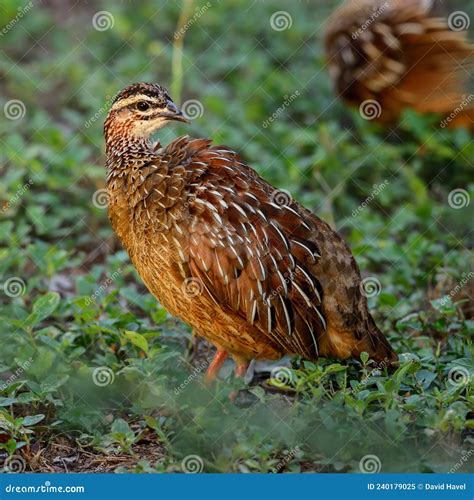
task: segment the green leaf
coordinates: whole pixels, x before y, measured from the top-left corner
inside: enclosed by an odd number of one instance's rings
[[[166,320],[167,316],[167,312],[164,308],[160,308],[150,314],[155,324],[161,324]]]
[[[418,383],[422,385],[423,389],[426,390],[436,378],[436,373],[432,372],[428,370],[423,369],[415,373],[415,377]]]
[[[159,425],[156,419],[157,418],[155,418],[151,416],[144,416],[144,419],[148,427],[149,427],[154,430],[157,430],[159,427]]]
[[[128,423],[124,420],[119,418],[114,421],[111,428],[111,432],[114,434],[120,435],[124,435],[124,436],[131,432],[132,432],[130,427]]]
[[[362,353],[361,351],[360,358],[361,360],[364,365],[368,362],[369,358],[369,354],[367,352],[363,351]]]
[[[0,397],[0,407],[4,407],[9,406],[13,404],[17,403],[18,400],[16,398],[8,397]]]
[[[38,298],[33,305],[33,312],[26,318],[25,322],[25,326],[33,326],[39,323],[43,320],[50,316],[56,309],[58,305],[60,300],[60,295],[56,292],[48,292],[48,293]]]
[[[148,340],[142,335],[136,332],[128,330],[124,332],[124,336],[134,345],[143,350],[147,355],[149,351]]]
[[[324,375],[327,375],[332,373],[336,373],[347,370],[347,367],[338,363],[333,363],[326,368],[324,372]]]
[[[29,368],[28,373],[34,377],[39,380],[43,379],[47,376],[51,369],[53,365],[55,358],[55,354],[50,350],[44,347],[40,347],[33,363]],[[35,381],[29,380],[28,379],[28,383],[31,389],[36,392],[39,388],[40,393],[43,389],[40,385],[35,387],[31,384]]]
[[[23,421],[23,425],[26,426],[31,426],[36,424],[41,421],[45,418],[45,415],[41,414],[39,414],[32,416],[28,416],[24,417]]]

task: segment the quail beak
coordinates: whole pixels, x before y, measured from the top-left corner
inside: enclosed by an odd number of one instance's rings
[[[185,116],[181,110],[173,103],[169,101],[166,107],[166,111],[164,111],[159,115],[171,121],[178,121],[186,123],[190,123],[190,122]]]

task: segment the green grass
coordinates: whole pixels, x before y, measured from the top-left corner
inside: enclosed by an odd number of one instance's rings
[[[173,36],[180,13],[180,3],[148,1],[136,8],[113,1],[75,6],[71,11],[34,6],[3,35],[0,62],[1,109],[14,98],[24,103],[24,118],[0,120],[0,200],[3,204],[0,218],[0,450],[9,462],[20,456],[28,470],[87,470],[178,471],[196,466],[207,472],[359,471],[373,463],[383,471],[469,471],[473,445],[472,276],[473,138],[465,131],[439,128],[440,117],[422,117],[407,112],[396,129],[383,130],[333,99],[321,52],[321,25],[335,3],[277,2],[232,1],[214,3],[197,17],[202,1],[190,6],[195,20],[185,32],[182,57]],[[227,365],[223,380],[212,387],[203,386],[203,372],[212,352],[202,343],[192,364],[186,359],[190,330],[167,314],[147,292],[113,234],[100,197],[105,178],[102,131],[108,101],[123,85],[140,80],[155,81],[181,92],[176,101],[199,100],[205,112],[188,129],[172,127],[159,136],[164,143],[178,133],[209,137],[238,151],[260,174],[338,228],[350,245],[365,276],[377,286],[369,301],[374,317],[401,357],[401,367],[393,374],[373,370],[365,358],[348,362],[292,360],[292,368],[258,373],[254,384],[231,404],[228,394],[246,384],[233,378]],[[115,26],[103,32],[93,29],[92,18],[99,9],[112,13]],[[278,32],[270,27],[270,16],[280,9],[291,14],[292,27]],[[22,2],[2,2],[2,20],[14,19]],[[453,208],[454,189],[462,190],[463,208]],[[296,95],[274,121],[267,122],[291,95]]]

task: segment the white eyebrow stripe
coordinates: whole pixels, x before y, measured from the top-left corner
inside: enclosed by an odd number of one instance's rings
[[[143,94],[139,94],[130,97],[126,99],[122,99],[113,104],[112,108],[111,106],[111,111],[114,110],[120,109],[123,107],[125,107],[138,102],[141,101],[147,101],[153,103],[159,103],[159,100],[150,96]]]

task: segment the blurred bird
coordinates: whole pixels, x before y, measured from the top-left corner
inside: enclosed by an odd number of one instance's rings
[[[293,200],[287,192],[275,189],[244,163],[237,153],[225,146],[213,146],[210,140],[179,137],[164,148],[153,146],[149,140],[152,133],[173,121],[186,122],[186,118],[173,102],[167,90],[155,84],[137,83],[122,90],[114,100],[104,126],[110,221],[146,286],[168,311],[193,327],[195,333],[208,339],[218,350],[206,376],[213,381],[228,354],[236,361],[236,375],[244,375],[250,360],[257,358],[277,359],[286,354],[298,354],[309,360],[324,356],[344,359],[366,351],[374,361],[392,363],[398,358],[368,312],[365,288],[357,264],[342,238],[324,222]]]
[[[324,38],[325,50],[330,75],[336,92],[349,103],[358,107],[364,115],[382,122],[393,122],[406,107],[422,113],[442,113],[447,117],[443,125],[474,127],[474,100],[471,71],[474,67],[474,45],[468,40],[465,30],[469,25],[468,13],[460,11],[453,12],[447,19],[435,16],[432,10],[432,2],[425,0],[348,0],[333,13],[327,22]]]

